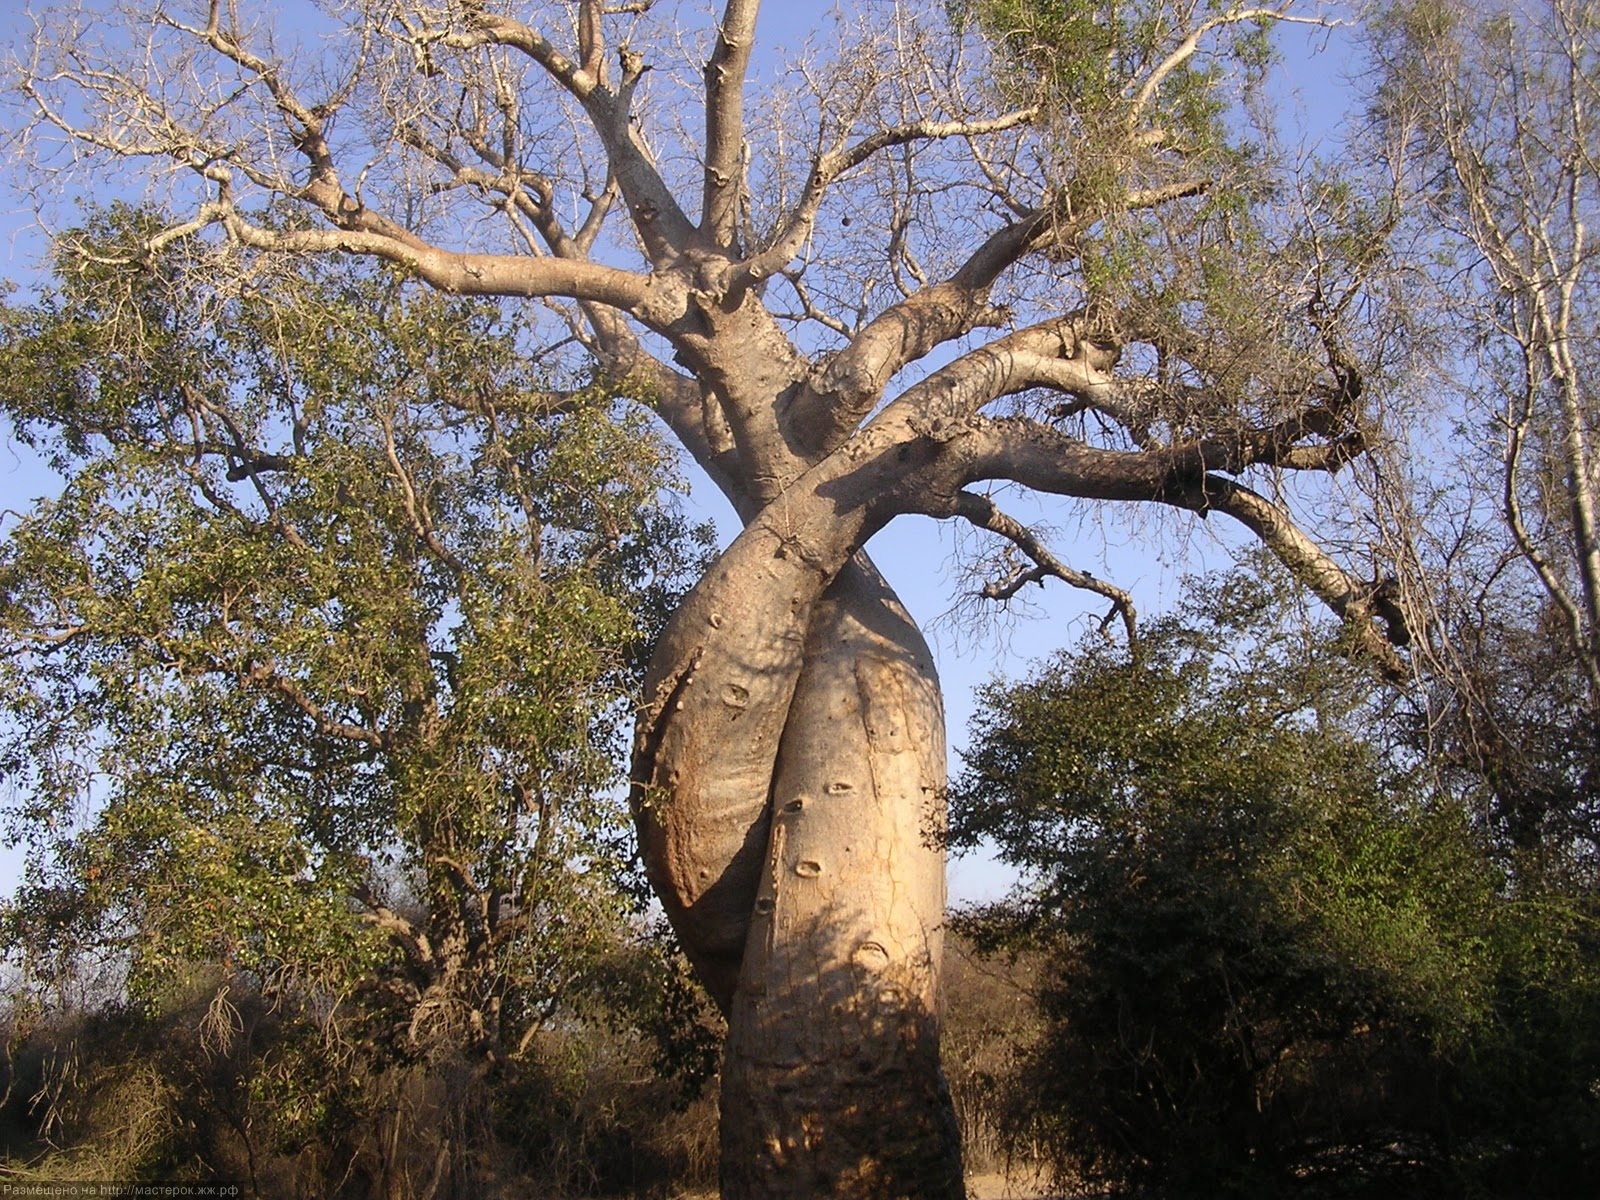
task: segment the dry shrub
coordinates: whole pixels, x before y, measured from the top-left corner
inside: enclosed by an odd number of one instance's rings
[[[60,1052],[35,1057],[33,1087],[26,1101],[36,1114],[44,1150],[21,1176],[31,1181],[75,1180],[101,1182],[138,1178],[167,1152],[181,1124],[175,1091],[150,1063],[134,1062],[82,1065],[75,1043],[69,1042]]]
[[[1019,1082],[1020,1055],[1041,1028],[1033,992],[1035,969],[1030,960],[982,954],[967,939],[951,936],[947,941],[945,968],[945,1014],[942,1044],[944,1070],[950,1086],[969,1171],[1036,1170],[1039,1158],[1030,1142],[1014,1133],[1014,1099]]]
[[[553,1200],[604,1196],[668,1197],[715,1179],[717,1147],[715,1104],[653,1070],[651,1048],[635,1034],[577,1022],[544,1030],[514,1059],[491,1060],[441,1049],[409,1062],[376,1065],[314,1020],[267,1005],[244,981],[204,970],[166,1000],[158,1017],[117,1006],[40,1021],[18,1044],[0,1111],[0,1174],[10,1181],[231,1179],[245,1182],[262,1200],[295,1200],[312,1195],[341,1200],[509,1200],[535,1195]]]

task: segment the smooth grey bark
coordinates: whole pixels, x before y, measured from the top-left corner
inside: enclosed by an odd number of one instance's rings
[[[944,877],[945,741],[939,687],[931,656],[917,628],[869,564],[860,558],[844,570],[813,612],[806,652],[774,774],[767,844],[732,1011],[722,1090],[723,1197],[910,1196],[956,1199],[964,1195],[957,1129],[938,1059]]]

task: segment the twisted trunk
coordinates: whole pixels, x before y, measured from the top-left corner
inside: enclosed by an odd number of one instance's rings
[[[814,609],[801,673],[785,726],[774,775],[767,846],[730,1019],[722,1092],[722,1193],[724,1197],[963,1197],[959,1140],[938,1060],[938,989],[945,867],[938,837],[944,818],[944,728],[937,676],[925,642],[895,597],[863,558],[847,567]]]
[[[731,1022],[722,1074],[723,1197],[959,1197],[963,1195],[958,1137],[938,1061],[938,981],[944,896],[944,855],[937,836],[943,820],[945,757],[941,700],[931,656],[915,625],[864,556],[847,557],[861,532],[813,494],[816,522],[799,502],[772,506],[751,524],[680,608],[657,651],[652,676],[654,702],[642,719],[635,766],[635,796],[645,864],[688,952]]]

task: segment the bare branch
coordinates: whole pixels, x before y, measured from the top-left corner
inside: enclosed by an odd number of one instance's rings
[[[1340,617],[1355,645],[1389,677],[1398,680],[1410,677],[1405,662],[1394,649],[1410,645],[1411,633],[1390,586],[1383,582],[1361,583],[1351,576],[1294,523],[1289,514],[1280,506],[1235,481],[1209,474],[1185,494],[1183,506],[1202,513],[1210,509],[1228,514],[1251,530],[1303,585]],[[1380,634],[1373,620],[1382,620],[1386,630]]]
[[[1250,21],[1270,21],[1312,25],[1331,28],[1339,24],[1326,18],[1292,16],[1287,12],[1294,0],[1288,0],[1279,8],[1256,8],[1236,9],[1206,20],[1197,26],[1150,72],[1134,97],[1128,116],[1129,127],[1134,126],[1154,99],[1166,79],[1195,53],[1206,36],[1218,28]]]
[[[798,437],[819,450],[838,446],[881,399],[883,391],[895,374],[939,347],[980,327],[1000,323],[1007,314],[987,303],[991,288],[1002,273],[1028,253],[1046,245],[1067,246],[1078,233],[1106,214],[1100,211],[1063,221],[1054,211],[1041,209],[992,233],[949,279],[924,288],[880,314],[856,335],[849,346],[823,361],[812,372],[804,392],[793,401],[785,420]],[[1193,179],[1128,193],[1117,202],[1117,210],[1130,212],[1155,207],[1204,192],[1209,185],[1205,180]]]
[[[195,221],[178,228],[185,232],[211,224],[221,225],[238,244],[265,251],[293,253],[339,252],[368,255],[404,266],[433,286],[450,294],[537,297],[566,296],[606,304],[625,311],[643,311],[649,298],[648,280],[630,272],[585,261],[448,251],[398,231],[374,216],[369,219],[359,207],[347,213],[346,228],[335,230],[276,230],[257,225],[240,216],[228,202],[205,205]],[[171,241],[175,230],[151,240],[157,244]]]
[[[718,247],[733,248],[739,219],[739,199],[743,178],[743,145],[745,134],[743,95],[755,34],[758,0],[728,0],[719,27],[714,49],[705,68],[705,179],[703,193],[701,231]]]
[[[1033,122],[1038,110],[1030,107],[987,120],[949,121],[916,121],[881,130],[848,147],[841,146],[818,157],[804,189],[790,216],[765,250],[740,264],[736,277],[756,281],[772,276],[794,260],[810,237],[820,206],[831,184],[882,150],[918,141],[976,137],[1015,128]]]
[[[469,31],[419,34],[422,44],[433,39],[458,50],[497,44],[516,49],[544,68],[559,85],[580,102],[606,149],[615,176],[628,203],[633,222],[652,260],[660,264],[677,256],[689,245],[695,229],[663,180],[631,117],[631,101],[636,85],[647,68],[639,56],[625,47],[618,52],[623,74],[615,90],[607,84],[600,30],[601,5],[595,0],[583,0],[579,10],[581,63],[572,62],[532,27],[511,17],[478,12]]]
[[[1049,219],[1037,213],[1027,220],[1011,223],[985,240],[952,279],[931,286],[885,311],[863,328],[846,348],[822,361],[812,372],[804,392],[794,400],[786,417],[788,425],[818,450],[837,446],[877,403],[894,374],[939,346],[985,324],[998,324],[1006,314],[987,305],[988,290],[1000,273],[1022,255]]]
[[[481,11],[473,13],[471,27],[461,31],[406,24],[406,33],[413,44],[423,49],[435,43],[457,50],[471,50],[487,45],[497,45],[516,50],[536,63],[577,100],[584,101],[603,83],[595,69],[601,62],[597,41],[593,41],[587,64],[572,61],[535,28],[510,16]],[[580,21],[586,27],[580,37],[596,38],[597,31],[589,24],[597,18],[592,0],[582,0]]]
[[[981,595],[990,600],[1007,600],[1027,585],[1053,576],[1073,587],[1092,592],[1111,600],[1112,608],[1104,620],[1120,615],[1131,646],[1137,639],[1137,614],[1131,595],[1114,585],[1063,564],[1023,525],[1000,510],[988,497],[964,490],[958,497],[956,513],[974,525],[994,532],[1012,542],[1035,564],[1032,568],[1017,571],[1007,581],[985,585]]]

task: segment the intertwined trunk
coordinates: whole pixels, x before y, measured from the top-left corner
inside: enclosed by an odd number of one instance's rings
[[[730,1018],[721,1094],[724,1197],[956,1197],[963,1196],[958,1136],[938,1060],[938,980],[944,898],[943,823],[945,752],[940,695],[931,656],[915,625],[864,556],[849,557],[852,536],[836,518],[810,526],[799,499],[768,507],[685,601],[657,651],[652,706],[643,722],[636,768],[642,841],[652,879],[702,976]]]
[[[955,1122],[938,1062],[938,982],[945,865],[937,840],[944,806],[944,736],[937,679],[924,641],[891,592],[868,569],[849,566],[813,611],[804,663],[784,730],[772,789],[770,830],[731,1015],[722,1091],[723,1196],[963,1196]]]

